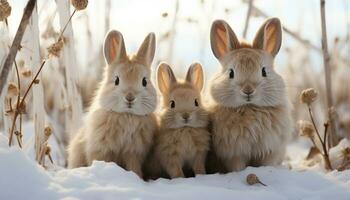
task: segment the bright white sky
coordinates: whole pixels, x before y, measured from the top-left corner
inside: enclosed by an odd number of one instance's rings
[[[208,73],[216,70],[217,62],[211,52],[209,40],[209,30],[212,21],[219,18],[226,19],[239,37],[241,38],[248,6],[239,0],[205,0],[205,6],[201,7],[200,0],[180,0],[179,21],[176,29],[177,33],[176,37],[173,64],[180,68],[186,68],[194,61],[201,61]],[[134,53],[148,32],[155,32],[158,37],[170,28],[176,0],[112,0],[110,20],[110,27],[123,33],[128,51]],[[303,37],[320,47],[320,35],[319,0],[254,0],[255,5],[269,15],[279,17],[284,25],[293,30],[297,30]],[[79,52],[78,60],[83,67],[93,53],[97,53],[105,35],[104,24],[106,0],[90,0],[87,10],[79,12],[73,19],[74,32]],[[347,30],[347,25],[350,21],[350,1],[344,0],[327,0],[326,6],[329,43],[332,43],[334,36],[345,37]],[[8,0],[13,8],[9,21],[12,35],[16,31],[26,0]],[[46,23],[45,19],[47,15],[54,12],[55,4],[53,0],[39,0],[39,11],[46,2],[47,6],[43,10],[39,17],[41,26]],[[297,46],[297,42],[285,34],[281,53],[276,59],[277,64],[283,65],[287,59],[283,52],[283,48]],[[263,19],[253,17],[248,32],[248,40],[252,39]],[[90,23],[93,40],[93,47],[87,45],[87,29],[86,20]],[[167,45],[158,45],[158,55],[164,55],[167,51]],[[313,58],[316,66],[322,64],[321,58],[316,52]],[[199,20],[199,25],[188,23],[185,19],[190,17]],[[169,12],[169,17],[165,19],[160,16],[164,12]],[[231,14],[225,14],[224,8],[232,9]]]

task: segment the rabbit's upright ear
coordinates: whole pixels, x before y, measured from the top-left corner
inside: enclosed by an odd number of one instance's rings
[[[240,43],[235,34],[231,28],[225,21],[221,20],[217,20],[213,22],[210,35],[211,45],[212,50],[215,57],[219,59],[220,58],[227,53],[231,51],[240,47]]]
[[[274,58],[277,54],[281,46],[282,40],[282,29],[280,21],[278,18],[273,18],[269,19],[262,25],[257,33],[253,42],[253,47],[256,48],[264,50],[271,54]]]
[[[146,66],[150,67],[152,63],[155,53],[156,43],[155,34],[153,33],[149,33],[146,38],[145,38],[136,55],[136,57],[137,61]]]
[[[193,63],[188,70],[186,77],[186,81],[190,83],[197,89],[200,91],[202,90],[204,82],[203,72],[202,67],[200,63]]]
[[[170,87],[177,82],[176,78],[172,70],[169,65],[165,63],[161,63],[158,68],[157,74],[158,86],[161,92],[162,93],[164,94],[169,92]]]
[[[124,41],[122,34],[118,31],[115,30],[111,30],[107,35],[105,39],[104,46],[104,55],[107,62],[109,64],[114,63],[112,62],[118,63],[123,61],[127,59],[127,58]]]

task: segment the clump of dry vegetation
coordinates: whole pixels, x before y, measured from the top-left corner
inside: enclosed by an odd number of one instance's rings
[[[321,135],[317,127],[312,110],[311,106],[314,101],[315,101],[317,96],[317,92],[312,88],[308,88],[310,89],[303,90],[300,97],[302,103],[306,104],[308,109],[309,115],[312,123],[305,121],[301,122],[300,125],[300,135],[305,136],[311,140],[314,146],[313,147],[317,149],[317,152],[322,152],[322,155],[324,159],[326,169],[331,170],[333,169],[329,157],[329,151],[328,138],[327,136],[329,132],[328,133],[329,122],[325,122],[324,125],[324,129],[323,138],[321,138]],[[317,146],[315,139],[315,132],[319,143],[321,143],[321,148]]]
[[[268,186],[266,184],[262,183],[256,174],[248,174],[246,178],[246,181],[249,185],[260,184],[264,186]]]
[[[77,10],[83,10],[87,5],[87,0],[83,1],[73,0],[71,2],[75,9],[63,26],[59,35],[55,42],[47,48],[48,54],[42,58],[39,57],[40,46],[30,46],[38,49],[33,49],[33,57],[37,57],[37,61],[41,63],[39,67],[32,66],[30,67],[37,70],[34,75],[31,69],[22,69],[21,74],[15,58],[18,51],[21,51],[22,47],[21,42],[24,35],[31,31],[37,36],[39,35],[38,30],[38,14],[36,2],[35,0],[29,0],[24,10],[21,22],[7,57],[2,68],[0,81],[3,83],[0,88],[0,93],[3,91],[7,93],[4,100],[6,108],[5,131],[8,131],[9,137],[8,145],[11,146],[13,142],[13,136],[15,135],[17,139],[17,143],[21,149],[23,145],[22,136],[23,138],[22,125],[23,121],[22,116],[27,114],[27,99],[32,91],[33,93],[32,101],[33,105],[33,117],[35,125],[35,141],[34,145],[36,154],[36,160],[40,165],[45,166],[45,157],[47,156],[52,164],[51,148],[48,144],[48,141],[53,132],[52,128],[48,126],[44,127],[45,121],[45,116],[43,89],[43,84],[40,80],[42,69],[50,58],[54,57],[58,58],[62,49],[64,48],[66,37],[65,39],[64,34],[73,17]],[[10,15],[11,8],[7,2],[3,0],[0,1],[0,9],[7,12],[1,12],[1,19],[4,20]],[[11,82],[5,84],[13,64],[14,64],[15,72],[17,83]],[[21,93],[21,85],[24,81],[20,78],[30,78],[24,93]],[[25,66],[25,61],[21,60],[21,67]],[[8,130],[6,126],[10,121],[11,125]],[[71,85],[67,84],[66,90],[69,90]],[[31,20],[30,26],[37,26],[26,28]],[[60,15],[62,15],[65,10],[61,9]],[[59,1],[58,4],[66,4],[62,1]],[[7,90],[3,90],[5,85],[7,85]],[[35,41],[39,41],[39,38],[34,38]],[[68,7],[69,12],[69,5],[63,5]],[[62,151],[64,152],[64,147],[62,147]]]

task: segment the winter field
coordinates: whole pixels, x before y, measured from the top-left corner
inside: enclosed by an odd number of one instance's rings
[[[234,198],[251,199],[289,199],[293,200],[306,199],[328,199],[347,200],[350,195],[350,170],[341,172],[335,171],[325,173],[321,166],[314,166],[310,168],[306,168],[302,161],[308,151],[301,145],[290,145],[288,155],[296,158],[293,164],[296,169],[290,170],[287,166],[273,167],[262,167],[256,168],[250,167],[240,172],[234,172],[227,174],[200,175],[194,178],[181,178],[170,180],[162,178],[154,181],[145,182],[134,173],[126,171],[115,164],[101,161],[95,161],[92,166],[79,168],[72,170],[50,165],[48,170],[37,165],[29,149],[22,150],[17,147],[8,148],[7,139],[3,135],[0,139],[1,175],[0,185],[1,189],[0,199],[109,199],[230,199]],[[255,173],[266,186],[258,184],[254,185],[247,185],[246,176],[251,173]],[[342,146],[350,145],[347,143]]]
[[[235,1],[229,0],[148,0],[91,1],[81,0],[0,0],[0,196],[0,200],[76,199],[226,199],[317,200],[321,199],[350,200],[350,4],[347,0],[327,1],[250,0]],[[142,79],[142,86],[153,84],[157,91],[155,113],[159,117],[164,110],[161,104],[163,91],[157,73],[159,63],[166,62],[171,66],[174,76],[184,78],[188,68],[193,62],[200,62],[203,69],[202,101],[207,107],[216,100],[211,91],[214,75],[220,70],[217,56],[220,52],[220,47],[216,52],[211,43],[211,27],[214,20],[223,18],[239,38],[252,42],[260,26],[271,17],[278,17],[283,27],[281,47],[274,59],[274,69],[285,81],[286,97],[291,104],[291,132],[286,147],[286,153],[281,164],[256,167],[249,166],[241,171],[209,174],[186,178],[143,180],[136,173],[126,170],[113,162],[95,161],[89,167],[68,168],[68,145],[77,134],[80,127],[87,123],[96,92],[101,87],[106,63],[116,50],[107,51],[105,37],[109,30],[117,30],[122,33],[127,54],[136,53],[149,32],[154,32],[156,45],[149,80]],[[119,76],[114,77],[113,82],[114,86],[119,84]],[[235,78],[240,75],[235,71],[228,75]],[[258,179],[250,180],[252,174]],[[196,97],[195,106],[199,105]],[[175,107],[171,101],[169,106]],[[264,70],[262,76],[267,76]]]

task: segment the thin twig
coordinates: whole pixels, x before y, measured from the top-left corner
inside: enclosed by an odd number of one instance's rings
[[[21,114],[19,108],[22,107],[25,101],[25,99],[29,93],[29,92],[33,85],[40,73],[43,67],[46,62],[46,60],[44,60],[41,65],[38,71],[34,77],[31,81],[28,87],[25,92],[24,96],[23,96],[15,110],[14,117],[12,124],[12,126],[10,132],[9,142],[9,146],[11,146],[12,140],[13,135],[16,121],[19,114]]]
[[[329,148],[327,147],[327,143],[328,139],[327,141],[328,130],[329,124],[327,121],[324,125],[325,131],[323,137],[323,139],[327,152]]]
[[[18,114],[18,110],[16,108],[14,115],[11,128],[10,131],[10,133],[8,145],[11,146],[12,142],[12,140],[14,132],[15,125]]]
[[[10,72],[11,66],[12,66],[18,51],[25,31],[28,24],[36,3],[36,0],[29,0],[24,10],[24,12],[19,26],[14,39],[8,55],[2,68],[2,70],[0,74],[0,96],[1,96],[3,89],[6,84],[9,72]]]
[[[29,93],[29,92],[33,85],[36,81],[42,69],[46,62],[46,60],[43,60],[40,67],[39,68],[38,72],[36,73],[34,77],[31,81],[29,85],[22,98],[21,103],[22,104]]]
[[[17,141],[18,144],[21,149],[22,147],[22,146],[20,138],[20,134],[17,130],[15,133]]]
[[[61,32],[58,38],[58,40],[59,42],[62,38],[63,34],[65,31],[72,18],[76,12],[76,8],[70,16],[67,22]]]
[[[313,113],[311,109],[311,106],[308,105],[308,109],[310,117],[311,120],[316,132],[316,136],[317,135],[319,140],[320,140],[321,143],[323,143],[319,132],[316,125],[313,115]]]
[[[244,29],[243,34],[243,38],[246,38],[247,33],[249,25],[250,17],[252,13],[253,0],[249,0],[248,7],[248,9],[246,17]]]
[[[325,139],[322,144],[323,144],[322,149],[323,147],[324,154],[324,158],[326,166],[327,169],[332,170],[333,170],[333,168],[330,161],[329,156],[329,155],[326,143],[327,137],[325,137]],[[327,136],[328,128],[329,127],[329,123],[325,123],[324,126],[324,135]]]
[[[314,119],[312,110],[310,105],[308,105],[308,107],[309,115],[313,125],[316,132],[316,134],[321,144],[322,148],[322,153],[321,153],[324,159],[326,167],[326,169],[331,170],[333,170],[329,157],[328,150],[326,146],[326,139],[322,140],[320,134],[318,130]],[[324,136],[327,135],[328,129],[328,123],[325,123],[324,126],[325,129]],[[319,148],[316,145],[315,141],[312,138],[311,140],[316,148],[321,152]]]
[[[331,71],[330,60],[330,56],[328,51],[327,36],[326,20],[325,11],[325,0],[320,0],[320,10],[321,18],[322,38],[322,47],[324,66],[325,81],[326,89],[327,100],[328,110],[328,117],[330,121],[331,131],[329,135],[329,143],[328,143],[330,147],[333,147],[337,141],[337,135],[335,125],[335,121],[332,115],[331,111],[333,107],[332,88]]]
[[[19,90],[17,97],[17,105],[19,105],[20,95],[21,86],[20,83],[20,78],[19,73],[18,66],[16,62],[17,61],[14,61],[16,73],[17,79],[18,92]]]

